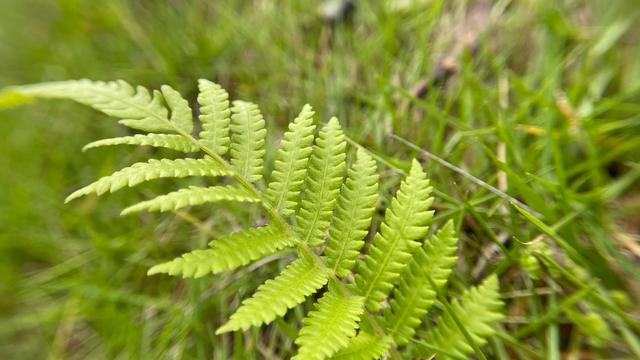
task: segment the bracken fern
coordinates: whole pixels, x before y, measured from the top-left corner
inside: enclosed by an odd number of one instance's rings
[[[207,249],[198,249],[151,268],[148,273],[198,277],[238,268],[288,247],[297,247],[298,257],[277,276],[261,285],[252,296],[244,300],[231,317],[216,333],[243,330],[271,322],[316,293],[319,300],[303,321],[296,343],[299,348],[295,359],[374,359],[388,355],[394,358],[411,356],[428,357],[435,353],[440,358],[466,358],[495,333],[492,324],[502,319],[497,277],[492,276],[478,287],[467,290],[445,310],[437,325],[429,330],[424,321],[431,307],[438,302],[455,264],[457,244],[453,222],[449,222],[428,238],[430,220],[433,215],[430,183],[420,164],[415,160],[364,255],[360,256],[377,204],[378,178],[375,160],[364,150],[359,148],[347,171],[347,144],[338,119],[333,118],[320,129],[316,138],[312,107],[306,104],[284,134],[268,184],[262,187],[266,136],[265,121],[257,105],[237,100],[230,104],[228,92],[213,82],[200,79],[198,100],[201,131],[195,136],[192,109],[177,91],[166,85],[154,92],[119,81],[105,82],[78,80],[14,87],[6,90],[4,96],[26,98],[69,98],[119,119],[120,124],[148,133],[91,142],[84,149],[122,144],[160,147],[199,155],[175,160],[154,159],[119,170],[71,194],[66,201],[94,193],[99,195],[155,179],[194,176],[232,178],[233,184],[202,187],[191,186],[127,207],[122,214],[145,211],[167,211],[214,202],[247,202],[260,204],[267,216],[268,224],[238,231],[212,241]],[[426,332],[426,339],[415,339],[416,333]],[[412,340],[418,345],[406,347]]]

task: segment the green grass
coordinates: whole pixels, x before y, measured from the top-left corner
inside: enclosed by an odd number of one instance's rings
[[[376,155],[382,170],[381,193],[385,206],[412,156],[422,159],[437,191],[436,221],[452,218],[459,226],[462,251],[449,291],[451,295],[491,273],[498,272],[507,306],[507,320],[484,351],[488,358],[550,358],[592,352],[597,358],[640,358],[638,237],[640,204],[640,26],[636,1],[496,1],[491,11],[494,27],[479,37],[476,52],[461,52],[457,72],[445,86],[431,85],[423,98],[410,91],[419,81],[430,78],[439,58],[453,49],[450,21],[460,17],[472,2],[433,0],[428,5],[397,11],[359,1],[351,21],[327,25],[306,1],[275,2],[143,2],[116,0],[97,6],[91,0],[19,1],[0,0],[6,10],[0,16],[0,86],[83,77],[106,80],[118,78],[153,88],[167,82],[195,101],[197,77],[214,79],[238,97],[260,103],[272,135],[296,115],[303,103],[312,103],[323,121],[336,114],[352,139]],[[147,268],[197,246],[255,216],[240,216],[251,209],[212,208],[171,215],[118,216],[121,209],[146,195],[135,192],[63,205],[64,197],[90,180],[144,157],[125,148],[79,151],[86,142],[126,132],[103,116],[72,104],[45,102],[0,113],[0,353],[1,358],[273,358],[290,357],[302,312],[294,311],[271,327],[221,337],[213,334],[242,299],[286,262],[270,259],[268,266],[194,280],[145,276]],[[472,175],[527,205],[520,206],[473,180]],[[461,169],[457,172],[431,159],[430,153]],[[162,182],[146,190],[159,192],[173,184]]]

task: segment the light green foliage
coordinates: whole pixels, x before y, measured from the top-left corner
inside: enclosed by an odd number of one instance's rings
[[[297,359],[323,359],[333,356],[343,359],[375,359],[389,354],[396,358],[423,321],[438,292],[443,289],[455,262],[456,240],[451,221],[429,240],[424,241],[433,212],[430,183],[418,162],[413,160],[410,172],[401,184],[364,259],[357,261],[375,212],[379,179],[375,160],[364,150],[359,148],[345,179],[347,144],[338,119],[333,118],[322,127],[314,141],[313,110],[306,104],[283,136],[269,184],[264,192],[262,180],[266,130],[263,117],[256,104],[235,100],[230,110],[228,95],[220,86],[205,80],[199,82],[200,119],[203,129],[197,138],[192,135],[194,126],[188,102],[174,89],[164,85],[152,95],[144,88],[134,88],[123,82],[93,82],[82,80],[12,88],[12,92],[28,98],[36,96],[70,98],[122,119],[123,124],[153,133],[101,140],[90,144],[86,148],[120,144],[147,145],[200,154],[201,158],[154,159],[119,170],[71,194],[68,200],[92,193],[101,194],[157,178],[179,178],[189,176],[226,177],[224,184],[186,187],[128,207],[121,213],[129,214],[141,211],[175,211],[185,207],[219,202],[254,203],[264,210],[268,224],[238,231],[211,241],[207,249],[197,249],[148,270],[149,275],[164,273],[194,278],[236,269],[289,247],[297,247],[298,257],[278,275],[259,286],[254,294],[243,301],[226,323],[216,330],[218,334],[268,324],[305,300],[329,283],[328,288],[305,319],[295,343],[299,346]],[[451,307],[479,345],[494,333],[489,325],[500,319],[497,280],[493,278],[479,288],[471,290]],[[452,314],[445,312],[439,326],[427,338],[437,348],[456,347],[456,354],[468,354],[470,347],[453,325]],[[390,304],[383,314],[381,310],[384,301]]]
[[[379,178],[377,174],[375,161],[363,150],[358,150],[357,158],[349,170],[347,180],[343,183],[337,203],[335,215],[333,215],[325,252],[328,258],[328,266],[332,268],[337,275],[344,276],[348,274],[353,267],[364,243],[364,236],[367,234],[378,197],[377,192]]]
[[[154,91],[152,95],[143,87],[136,88],[121,80],[109,82],[93,81],[83,79],[30,85],[11,88],[13,92],[29,97],[69,99],[91,107],[115,118],[120,118],[120,123],[129,127],[149,132],[176,132],[176,124],[168,121],[168,110],[163,105],[162,94],[158,91]]]
[[[496,330],[489,325],[501,320],[504,316],[501,311],[503,305],[499,295],[499,284],[496,276],[491,276],[481,284],[466,291],[459,300],[454,300],[451,304],[453,314],[463,325],[465,330],[477,345],[481,346],[486,343],[486,338],[494,334]],[[451,314],[446,311],[435,328],[426,335],[426,343],[432,345],[437,349],[444,349],[448,354],[435,353],[438,359],[468,359],[474,350]],[[423,356],[428,356],[428,352],[423,352]]]
[[[226,324],[218,329],[216,333],[221,333],[240,329],[244,330],[251,326],[256,326],[269,323],[279,316],[283,316],[287,310],[301,303],[308,296],[314,293],[328,281],[330,272],[326,267],[306,256],[302,256],[285,268],[279,276],[264,283],[251,298],[244,300],[242,304]]]
[[[199,106],[200,114],[199,119],[202,124],[202,130],[200,133],[200,138],[203,143],[221,156],[227,153],[230,141],[229,134],[230,119],[229,96],[227,92],[219,85],[201,78],[198,82],[198,87],[200,91],[197,98]]]
[[[200,133],[197,76],[206,76],[227,88],[231,99],[244,99],[259,104],[268,126],[264,182],[255,184],[258,190],[266,189],[282,135],[305,103],[314,104],[316,131],[333,115],[337,115],[348,137],[347,165],[352,164],[358,142],[378,161],[380,196],[361,256],[366,253],[412,157],[420,157],[434,188],[434,228],[453,218],[460,233],[457,266],[442,294],[451,300],[488,273],[499,272],[506,303],[514,318],[481,349],[487,359],[559,359],[576,355],[608,359],[640,359],[640,303],[636,284],[640,278],[636,243],[640,165],[640,24],[638,0],[446,1],[442,0],[330,1],[108,1],[96,6],[96,0],[7,0],[0,16],[0,86],[92,76],[104,80],[122,78],[131,84],[159,89],[164,82],[179,90],[194,110],[194,138],[217,154]],[[186,186],[239,185],[234,177],[155,180],[101,199],[91,196],[64,207],[59,198],[111,172],[149,158],[204,157],[204,150],[184,136],[196,154],[185,155],[160,148],[125,146],[81,154],[77,150],[90,141],[140,133],[117,125],[118,119],[66,102],[36,101],[27,95],[0,91],[0,110],[29,101],[31,106],[0,112],[0,319],[0,359],[88,358],[287,359],[296,354],[295,338],[299,324],[317,299],[314,295],[269,326],[215,337],[212,330],[226,321],[236,307],[267,279],[292,261],[293,251],[272,255],[246,267],[193,281],[163,275],[145,279],[142,270],[204,245],[210,237],[273,221],[261,204],[223,203],[161,214],[140,213],[118,219],[116,210]],[[411,351],[445,310],[437,300],[407,346],[389,346],[385,359],[412,359]],[[590,334],[604,334],[597,325],[591,329],[565,309],[599,314],[610,329],[611,339],[596,344]],[[475,181],[471,175],[526,204],[533,218],[520,214],[509,199]],[[316,13],[318,3],[351,4],[357,6],[336,6],[329,20]],[[363,315],[360,331],[378,335],[368,324],[382,313]],[[460,168],[461,173],[429,158],[425,150]],[[340,279],[349,284],[356,268]],[[549,255],[535,245],[548,244]],[[383,306],[391,305],[392,291]],[[483,359],[477,352],[467,358]]]
[[[268,186],[267,196],[276,211],[280,213],[285,217],[292,215],[295,211],[300,191],[302,188],[307,171],[307,165],[309,157],[312,151],[311,146],[314,138],[313,133],[315,127],[313,125],[313,117],[314,113],[310,105],[305,105],[296,119],[289,124],[288,130],[285,134],[277,154],[273,171],[271,175],[271,181]]]
[[[394,338],[397,344],[405,344],[414,336],[416,327],[420,325],[422,319],[432,305],[438,293],[446,283],[456,261],[457,240],[454,233],[453,224],[450,220],[437,234],[423,244],[422,248],[417,251],[406,270],[402,273],[399,285],[394,290],[390,306],[385,312],[385,321],[388,331]]]
[[[185,278],[190,277],[196,278],[211,273],[216,273],[226,270],[234,269],[294,244],[294,240],[280,229],[271,225],[255,228],[239,231],[211,242],[210,249],[202,250],[195,250],[169,262],[154,266],[148,271],[149,275],[164,273],[171,275],[181,275]]]
[[[303,360],[324,359],[329,357],[341,348],[347,345],[350,338],[355,336],[359,320],[364,310],[364,297],[345,294],[335,285],[330,287],[318,302],[316,310],[311,311],[303,321],[304,326],[300,331],[299,335],[295,342],[300,348],[294,359]]]
[[[316,246],[322,243],[324,235],[329,225],[329,220],[337,198],[342,180],[345,167],[345,152],[346,144],[344,136],[337,118],[332,118],[321,130],[314,146],[310,161],[300,209],[296,216],[296,231],[303,242]]]
[[[266,133],[265,122],[262,115],[259,110],[257,105],[247,102],[235,100],[231,109],[232,114],[231,129],[232,131],[230,155],[231,153],[231,164],[235,169],[239,175],[245,178],[251,182],[259,181],[262,177],[262,173],[263,157],[265,153],[264,146]]]
[[[124,145],[133,145],[148,146],[166,148],[182,152],[189,153],[196,152],[200,150],[199,146],[180,135],[168,134],[158,134],[152,133],[150,134],[138,134],[131,136],[126,136],[100,140],[89,143],[83,147],[83,151],[103,146]]]
[[[250,192],[243,188],[236,185],[230,185],[226,186],[202,187],[192,186],[188,188],[184,188],[177,191],[148,200],[129,207],[122,211],[122,215],[124,215],[144,210],[151,211],[165,211],[176,210],[184,207],[216,202],[223,201],[248,202],[258,202],[261,200]]]
[[[183,132],[190,134],[193,130],[192,111],[187,101],[174,89],[167,85],[162,85],[161,91],[167,105],[170,110],[170,122]]]
[[[414,159],[409,175],[401,185],[399,190],[385,214],[385,220],[375,237],[373,243],[363,261],[360,261],[356,278],[356,284],[359,291],[366,299],[367,308],[373,312],[380,311],[381,303],[387,296],[392,288],[395,281],[410,260],[413,253],[420,245],[420,240],[427,234],[428,224],[434,212],[429,209],[434,199],[430,197],[432,189],[419,163]]]
[[[384,336],[384,337],[373,335],[365,331],[360,331],[357,336],[351,339],[348,346],[336,353],[332,358],[336,360],[364,360],[379,359],[386,353],[393,343],[393,339],[389,336]]]
[[[68,202],[79,197],[93,193],[101,195],[107,192],[114,192],[124,187],[131,187],[143,182],[160,178],[180,178],[190,176],[208,176],[212,177],[221,176],[227,176],[233,174],[229,170],[219,164],[213,159],[209,157],[199,159],[178,159],[174,160],[164,159],[160,160],[152,159],[144,163],[138,163],[115,172],[111,175],[101,178],[95,182],[76,191],[67,197],[66,202]]]

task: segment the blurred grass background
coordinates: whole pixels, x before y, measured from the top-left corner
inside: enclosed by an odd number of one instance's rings
[[[411,157],[422,158],[437,191],[437,219],[453,218],[459,226],[462,256],[448,293],[452,295],[491,272],[499,272],[509,318],[486,348],[489,358],[547,359],[639,358],[640,243],[640,7],[636,0],[411,1],[351,2],[352,6],[330,8],[339,2],[285,1],[182,1],[0,0],[0,86],[77,78],[104,80],[119,79],[153,88],[167,82],[194,102],[197,78],[210,78],[228,89],[232,96],[259,103],[275,144],[284,126],[306,102],[312,104],[323,121],[336,114],[351,138],[378,156],[385,181],[381,185],[385,206]],[[171,185],[167,182],[100,199],[92,197],[65,206],[62,199],[74,189],[150,154],[153,150],[117,148],[79,152],[91,140],[125,134],[125,130],[96,112],[65,102],[44,102],[0,114],[0,359],[79,358],[289,358],[302,311],[291,311],[284,320],[265,328],[217,337],[213,332],[245,296],[286,263],[281,256],[267,259],[268,266],[194,280],[145,276],[148,267],[203,245],[216,234],[246,225],[255,209],[208,208],[175,215],[117,216],[123,207]],[[471,174],[527,204],[531,211],[519,209],[469,178]],[[461,168],[462,174],[441,165],[397,138],[401,138]]]

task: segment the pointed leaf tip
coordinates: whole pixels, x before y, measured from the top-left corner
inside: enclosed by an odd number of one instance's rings
[[[414,157],[412,160],[411,170],[412,172],[418,170],[423,171],[421,163],[416,159]]]
[[[340,123],[337,117],[332,117],[329,121],[327,125],[331,127],[336,127],[341,128]]]
[[[67,196],[64,201],[64,204],[67,204],[72,201],[82,196],[84,194],[82,194],[79,189],[78,191],[76,191]]]

